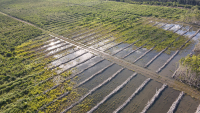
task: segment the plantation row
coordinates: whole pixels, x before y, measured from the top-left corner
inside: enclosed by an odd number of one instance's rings
[[[92,89],[87,93],[87,89],[84,87],[79,87],[85,84],[91,85],[90,81],[96,82],[97,81],[92,79],[99,79],[95,77],[102,75],[104,75],[104,71],[108,70],[112,67],[116,69],[112,63],[107,66],[102,65],[103,67],[100,66],[101,62],[109,62],[102,59],[98,60],[99,58],[97,56],[93,57],[89,54],[91,53],[79,52],[83,50],[70,49],[71,53],[65,54],[61,53],[60,55],[56,57],[56,60],[50,61],[47,65],[51,63],[56,66],[59,64],[58,68],[52,71],[58,72],[63,74],[57,75],[56,73],[52,75],[47,69],[44,74],[41,74],[39,78],[34,78],[36,84],[31,87],[31,83],[26,89],[25,95],[23,95],[23,89],[19,89],[22,93],[21,95],[17,95],[15,99],[12,97],[12,101],[8,101],[6,106],[2,110],[2,112],[9,112],[34,111],[55,112],[53,111],[60,112],[65,112],[75,107],[76,109],[72,109],[73,112],[80,112],[84,112],[90,110],[89,112],[93,111],[108,100],[109,97],[113,95],[117,92],[121,90],[126,84],[128,84],[131,79],[137,75],[135,73],[131,76],[121,84],[117,82],[113,82],[114,78],[121,76],[119,75],[124,75],[123,72],[126,73],[123,67],[117,71],[107,79],[103,79],[103,82],[98,85]],[[119,84],[119,86],[114,89],[113,92],[110,92],[107,97],[106,97],[92,109],[88,106],[93,106],[92,102],[91,97],[97,90],[107,84],[107,83],[115,85]],[[41,51],[50,50],[47,48],[58,47],[59,43],[55,43],[59,40],[56,38],[48,38],[49,41],[45,41],[45,45],[41,44],[37,50],[36,47],[31,48],[31,44],[26,43],[20,46],[19,49],[32,50],[36,50]],[[84,80],[82,80],[81,74],[95,66],[103,69],[96,72],[92,75]],[[15,95],[17,94],[12,92],[18,91],[19,87],[15,87],[6,94],[12,93],[11,94]],[[76,68],[78,65],[78,69],[73,69],[70,71],[68,70],[75,66]],[[140,87],[144,87],[148,82],[144,82]],[[143,91],[138,86],[139,91],[136,92]],[[2,94],[1,96],[3,97],[7,96]],[[132,96],[129,101],[135,97]],[[40,77],[43,77],[46,76],[46,79]],[[26,81],[27,83],[32,82],[30,81]],[[91,64],[92,59],[94,63]],[[80,98],[81,94],[84,96]],[[63,64],[64,61],[67,64]],[[26,84],[20,84],[22,86]],[[23,101],[17,101],[18,99]],[[69,105],[69,108],[65,107]],[[76,107],[79,107],[78,111]],[[145,106],[144,109],[148,109]],[[9,105],[8,103],[13,103]],[[44,60],[51,59],[49,58]],[[64,73],[61,71],[65,71]],[[45,49],[43,48],[48,47]],[[73,62],[76,61],[77,63]],[[77,85],[76,80],[78,83]],[[37,41],[39,40],[34,40]],[[48,45],[53,45],[51,46]]]
[[[127,27],[132,25],[135,21],[140,19],[143,17],[149,17],[164,18],[189,22],[196,22],[199,20],[195,18],[198,17],[199,12],[188,11],[185,9],[169,8],[165,7],[149,6],[138,5],[132,4],[113,2],[101,2],[97,0],[93,2],[88,0],[82,1],[68,1],[70,2],[64,1],[55,2],[41,1],[31,1],[32,5],[26,2],[23,2],[23,6],[20,1],[14,1],[12,5],[11,0],[8,2],[3,1],[1,2],[5,5],[2,5],[1,10],[2,11],[16,17],[32,23],[47,30],[49,30],[61,35],[65,36],[70,32],[80,28],[78,26],[90,27],[94,26],[98,26],[99,24],[106,25],[111,22],[116,27]],[[90,4],[90,1],[93,5],[84,5],[86,4]],[[68,6],[69,2],[73,6]]]

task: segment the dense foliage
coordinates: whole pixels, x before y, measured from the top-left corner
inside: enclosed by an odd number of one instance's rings
[[[180,59],[181,66],[182,65],[186,67],[192,71],[196,76],[198,78],[199,78],[200,68],[200,55],[194,55],[192,56],[188,56],[184,58]]]

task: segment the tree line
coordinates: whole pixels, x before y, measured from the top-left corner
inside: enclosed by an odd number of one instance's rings
[[[143,4],[154,5],[158,5],[169,6],[178,7],[191,8],[195,6],[196,7],[199,9],[200,9],[200,0],[109,0],[111,1],[126,2],[136,4]]]

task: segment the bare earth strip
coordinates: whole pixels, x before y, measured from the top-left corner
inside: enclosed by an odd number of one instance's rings
[[[149,78],[151,78],[159,82],[164,84],[165,83],[170,87],[174,88],[174,89],[182,91],[191,96],[199,100],[200,100],[200,92],[197,90],[185,84],[180,82],[160,75],[150,70],[138,66],[128,62],[122,59],[120,59],[116,57],[110,55],[106,53],[93,48],[89,48],[89,47],[80,43],[78,43],[72,40],[61,36],[57,34],[52,33],[36,26],[32,24],[17,18],[13,17],[2,12],[0,12],[0,14],[2,14],[6,16],[10,17],[14,19],[30,25],[35,27],[41,30],[46,33],[50,34],[70,43],[73,45],[74,45],[81,48],[94,54],[102,57],[113,62],[126,68],[132,70],[136,71],[136,72],[141,74]]]

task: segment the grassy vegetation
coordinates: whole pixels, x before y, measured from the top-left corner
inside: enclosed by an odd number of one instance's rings
[[[1,47],[0,54],[1,61],[0,68],[0,84],[8,83],[9,82],[17,79],[17,78],[30,73],[34,67],[29,67],[31,68],[27,69],[29,64],[31,64],[31,60],[29,59],[34,56],[32,56],[28,58],[17,56],[19,55],[21,51],[18,51],[17,48],[20,45],[25,42],[42,34],[41,30],[39,30],[31,26],[23,24],[23,23],[17,21],[5,16],[1,15],[0,16],[1,20],[0,21],[0,31],[1,29],[0,36],[0,49]]]

